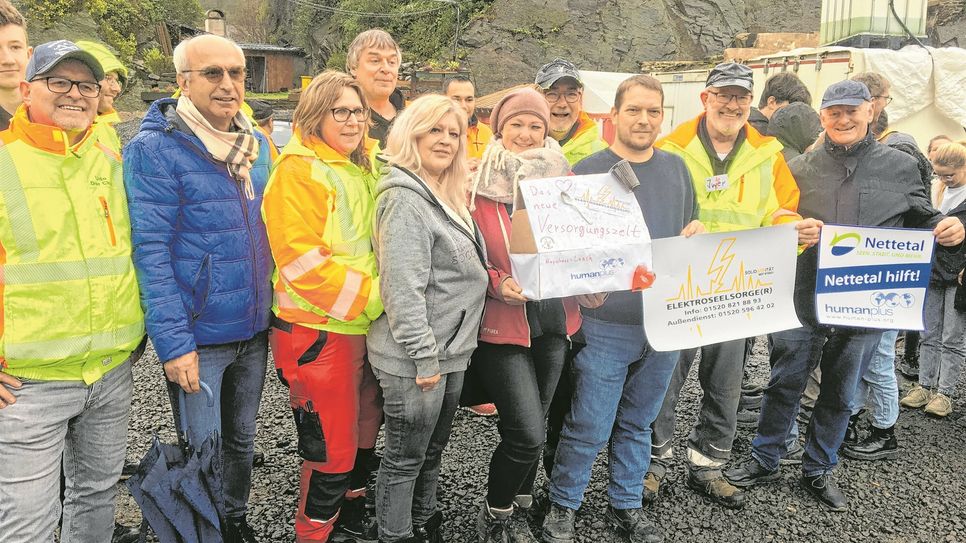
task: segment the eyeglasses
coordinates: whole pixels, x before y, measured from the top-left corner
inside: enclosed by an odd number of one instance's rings
[[[956,174],[937,174],[937,178],[941,181],[951,181],[955,178]]]
[[[123,88],[123,83],[119,76],[113,72],[104,77],[104,81],[115,85],[119,87],[119,88]]]
[[[883,96],[879,95],[881,96],[875,96],[872,98],[880,98],[885,100],[885,104],[888,105],[894,100],[891,96]]]
[[[46,82],[47,89],[51,92],[59,94],[68,94],[75,85],[82,97],[95,98],[99,96],[101,87],[98,83],[83,81],[76,81],[59,77],[36,78],[34,81],[42,79]]]
[[[728,94],[709,91],[710,94],[714,95],[718,104],[723,105],[727,105],[734,99],[738,105],[745,106],[750,104],[752,99],[752,94],[738,95]]]
[[[579,100],[581,95],[579,91],[571,91],[566,93],[552,92],[546,92],[544,95],[549,104],[553,104],[559,101],[561,97],[564,98],[567,103],[574,103]]]
[[[219,66],[210,66],[205,68],[196,70],[184,70],[180,73],[189,73],[196,72],[201,74],[205,79],[211,83],[218,83],[222,81],[225,73],[227,72],[230,79],[236,82],[243,82],[246,77],[246,69],[243,67],[224,68]]]
[[[333,118],[336,122],[348,122],[350,114],[359,122],[364,121],[369,118],[369,110],[362,108],[351,109],[345,108],[332,108],[331,110]]]

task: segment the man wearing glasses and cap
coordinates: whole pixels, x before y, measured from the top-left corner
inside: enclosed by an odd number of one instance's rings
[[[93,129],[104,72],[98,60],[71,42],[63,40],[37,45],[19,88],[24,101],[14,114],[9,129],[0,133],[0,163],[5,164],[0,177],[0,307],[0,459],[0,537],[6,542],[52,541],[60,518],[60,541],[110,541],[114,527],[115,488],[123,465],[133,385],[132,365],[144,350],[144,325],[131,253],[130,229],[119,156],[98,141]],[[66,475],[62,514],[58,490],[62,465]]]
[[[236,43],[216,35],[203,35],[180,42],[173,54],[181,95],[178,99],[168,98],[153,102],[135,138],[124,148],[124,178],[130,206],[135,266],[139,280],[147,330],[163,367],[176,420],[179,394],[186,394],[186,432],[191,443],[200,444],[215,431],[222,435],[225,480],[224,491],[226,515],[225,540],[249,542],[256,539],[246,520],[252,466],[257,413],[266,372],[273,264],[261,211],[262,195],[268,178],[270,153],[265,138],[240,110],[244,98],[245,58]],[[199,383],[204,382],[212,390],[214,407],[210,407]]]
[[[660,149],[681,156],[690,171],[699,207],[698,218],[710,232],[729,232],[802,220],[797,213],[799,191],[781,153],[782,145],[772,137],[762,136],[748,124],[751,106],[753,78],[751,68],[729,61],[718,65],[710,72],[705,89],[700,95],[705,112],[680,126],[657,144]],[[745,352],[745,338],[701,347],[699,382],[704,392],[697,423],[690,433],[686,453],[689,487],[731,509],[744,506],[744,494],[723,477],[722,468],[729,459],[735,434]],[[698,349],[683,351],[659,414],[653,425],[652,463],[645,482],[648,496],[653,500],[666,471],[666,462],[672,458],[671,441],[674,431],[674,411],[682,387]],[[819,229],[804,221],[799,224],[799,243],[815,243]]]
[[[602,138],[597,123],[582,109],[583,85],[579,72],[574,64],[566,60],[558,58],[540,68],[534,81],[541,89],[550,106],[549,133],[560,145],[561,149],[571,166],[588,156],[609,146]]]
[[[831,511],[847,511],[847,498],[831,478],[851,415],[850,402],[882,336],[883,330],[818,325],[815,310],[815,291],[817,268],[817,250],[809,247],[798,258],[795,289],[795,307],[803,327],[772,334],[771,379],[764,393],[757,435],[753,439],[750,458],[726,473],[730,482],[743,488],[780,479],[780,459],[808,374],[817,364],[823,370],[820,391],[808,429],[802,468],[802,486]],[[901,228],[931,228],[941,251],[960,245],[964,238],[964,226],[956,217],[945,217],[931,206],[928,194],[920,179],[914,158],[875,141],[871,128],[874,98],[865,84],[847,80],[830,85],[823,96],[820,117],[827,138],[813,150],[792,160],[790,167],[802,189],[801,211],[815,221],[846,225]]]

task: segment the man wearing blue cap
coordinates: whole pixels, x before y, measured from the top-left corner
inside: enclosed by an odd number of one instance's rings
[[[61,512],[58,490],[61,468],[66,476],[60,541],[110,541],[114,527],[115,488],[122,469],[133,386],[132,365],[144,348],[144,326],[131,254],[130,227],[119,156],[100,145],[93,129],[104,72],[97,60],[71,42],[63,40],[37,45],[20,86],[24,101],[14,114],[9,129],[0,134],[0,245],[0,397],[0,537],[5,543],[52,541]]]
[[[813,246],[799,255],[795,291],[796,310],[803,327],[772,334],[771,377],[763,398],[757,435],[753,441],[751,457],[725,474],[735,486],[747,487],[780,479],[779,464],[808,374],[818,364],[822,372],[821,388],[808,429],[804,455],[802,483],[806,490],[831,511],[846,511],[847,499],[831,477],[849,420],[851,396],[869,364],[882,334],[881,330],[825,326],[817,323],[814,302],[818,250]],[[827,139],[811,151],[792,160],[789,166],[801,190],[800,213],[817,221],[856,226],[933,228],[937,243],[943,246],[957,246],[964,240],[964,226],[957,218],[945,217],[933,208],[920,179],[915,160],[906,154],[875,142],[870,125],[873,119],[872,95],[864,84],[854,81],[843,81],[828,87],[822,100],[820,116]]]

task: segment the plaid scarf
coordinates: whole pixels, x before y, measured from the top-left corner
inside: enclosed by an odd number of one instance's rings
[[[192,132],[197,136],[214,159],[226,164],[231,175],[237,180],[243,182],[245,193],[249,200],[254,200],[255,196],[250,174],[250,170],[258,156],[258,141],[254,135],[251,123],[240,110],[231,121],[238,131],[226,132],[215,129],[186,96],[180,96],[175,110]]]
[[[567,176],[570,172],[570,167],[557,141],[547,136],[544,146],[516,153],[506,150],[499,138],[494,137],[488,145],[481,159],[481,163],[471,180],[470,210],[475,211],[475,197],[479,195],[497,202],[511,205],[515,203],[518,186],[520,180]]]

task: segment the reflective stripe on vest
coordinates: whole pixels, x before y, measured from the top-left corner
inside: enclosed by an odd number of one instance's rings
[[[19,181],[19,176],[10,153],[0,151],[0,193],[5,201],[18,259],[25,262],[31,262],[36,261],[39,255],[39,246],[27,201],[25,192]]]
[[[42,263],[12,264],[3,265],[0,280],[7,285],[19,285],[45,283],[64,281],[80,280],[90,277],[99,277],[115,275],[121,275],[133,270],[133,265],[129,256],[102,257],[79,261]]]
[[[117,348],[117,346],[139,341],[144,334],[144,327],[142,322],[138,322],[112,330],[68,338],[18,343],[5,343],[5,357],[12,360],[21,359],[61,359],[70,357],[79,353],[105,351]]]

